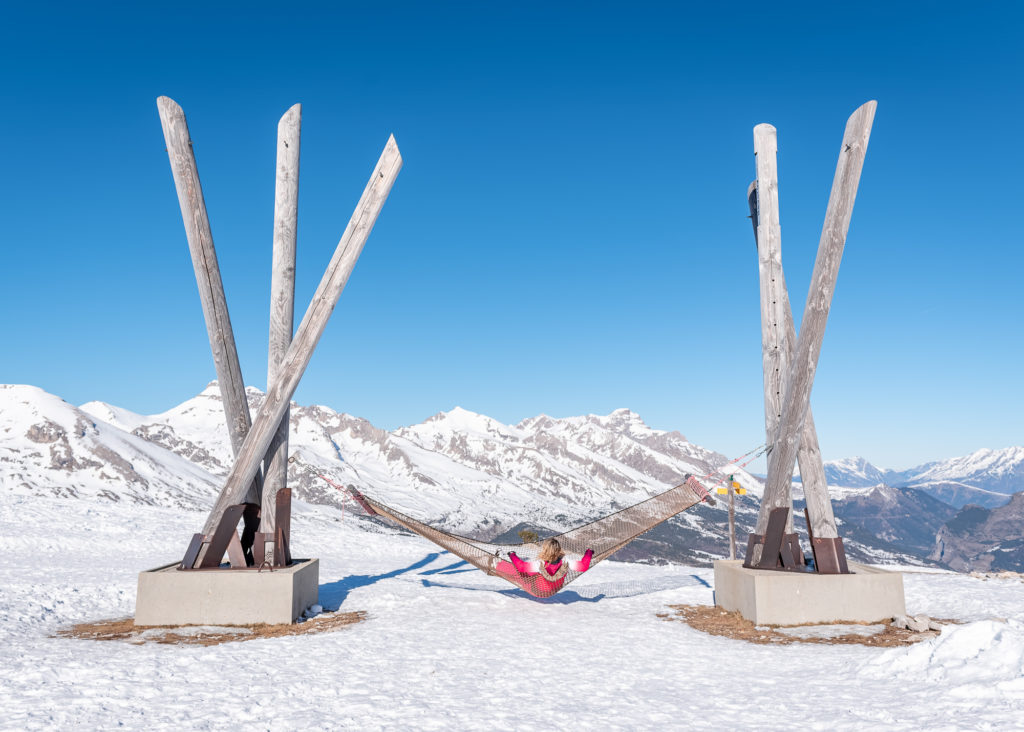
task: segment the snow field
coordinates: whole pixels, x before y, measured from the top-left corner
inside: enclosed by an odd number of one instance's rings
[[[321,557],[321,602],[326,609],[366,610],[368,620],[333,633],[251,641],[208,647],[85,641],[50,637],[53,632],[76,622],[131,615],[138,571],[175,559],[204,516],[168,508],[8,495],[0,499],[0,685],[4,706],[0,729],[221,729],[228,727],[280,730],[357,729],[765,729],[797,725],[811,729],[1019,729],[1024,714],[1024,583],[944,573],[906,574],[908,612],[969,620],[916,647],[887,649],[821,645],[757,646],[704,634],[655,616],[674,603],[712,603],[711,569],[603,562],[551,601],[534,601],[504,582],[475,571],[422,539],[375,529],[325,507],[297,505],[293,526],[296,555]]]

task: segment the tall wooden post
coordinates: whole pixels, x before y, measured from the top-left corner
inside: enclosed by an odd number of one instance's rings
[[[761,123],[754,128],[754,141],[757,178],[756,238],[758,257],[760,292],[766,443],[772,445],[776,436],[781,410],[783,378],[788,366],[789,354],[786,348],[782,297],[785,291],[782,279],[781,240],[776,159],[777,146],[775,127]],[[788,507],[789,511],[785,531],[792,534],[792,500],[790,486],[783,486],[778,495],[764,494],[755,532],[764,536],[767,525],[766,507]]]
[[[291,342],[293,330],[300,140],[301,124],[301,104],[296,104],[281,118],[278,128],[273,250],[267,380],[268,388],[276,380],[280,365]],[[286,487],[289,425],[289,410],[287,406],[278,428],[272,439],[264,460],[264,478],[260,530],[263,535],[265,556],[257,558],[257,563],[273,562],[278,491]]]
[[[728,495],[729,499],[728,512],[729,537],[730,553],[730,560],[736,560],[736,544],[735,521],[735,500],[734,479],[734,475],[728,475]]]
[[[783,495],[792,478],[826,323],[865,156],[876,105],[876,101],[870,101],[856,110],[847,123],[826,214],[811,283],[789,373],[786,378],[777,438],[769,455],[768,474],[765,489],[765,498]],[[762,500],[762,512],[766,508]]]
[[[774,445],[781,410],[782,374],[788,373],[796,340],[795,328],[782,264],[777,171],[777,135],[774,126],[763,124],[754,128],[754,142],[758,180],[748,188],[748,202],[750,206],[759,258],[765,392],[766,443]],[[838,536],[812,414],[809,405],[798,448],[798,461],[813,535],[830,539]],[[762,503],[754,533],[765,535],[770,509],[782,506],[790,508],[786,531],[792,533],[792,507],[791,484],[787,484],[786,498],[774,496]]]
[[[251,419],[208,217],[184,111],[174,100],[162,95],[157,100],[159,113],[198,287],[224,408],[232,451],[237,456],[251,425]],[[260,489],[258,473],[254,473],[238,500],[259,505]],[[206,524],[205,534],[212,533],[220,518],[220,513]]]
[[[277,377],[268,388],[266,398],[239,453],[207,523],[226,507],[237,503],[244,494],[247,485],[255,475],[308,363],[396,178],[403,162],[393,135],[388,141],[312,300],[278,369]]]

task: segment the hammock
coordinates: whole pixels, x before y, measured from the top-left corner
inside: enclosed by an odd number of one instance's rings
[[[590,566],[603,560],[642,534],[702,501],[713,503],[707,490],[692,476],[687,476],[684,483],[641,502],[556,536],[566,556],[556,577],[547,576],[542,562],[539,574],[527,574],[514,571],[507,559],[510,550],[527,561],[536,559],[541,541],[526,543],[491,543],[453,534],[423,523],[349,487],[348,491],[363,508],[383,516],[431,541],[489,574],[503,578],[536,597],[550,597],[584,573],[573,569],[570,557],[580,557],[589,549],[594,550]]]

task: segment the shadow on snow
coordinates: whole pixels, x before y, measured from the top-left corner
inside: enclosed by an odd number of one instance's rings
[[[319,602],[327,611],[332,612],[338,610],[350,591],[359,588],[374,584],[380,581],[390,579],[421,568],[431,563],[440,556],[440,552],[432,552],[421,559],[406,567],[377,575],[353,575],[337,581],[320,585],[319,590]]]
[[[631,597],[698,585],[710,589],[710,582],[695,574],[682,576],[618,581],[584,585],[573,590],[564,590],[549,598],[537,598],[518,588],[499,589],[491,586],[450,584],[429,579],[420,579],[419,583],[426,588],[454,589],[485,592],[526,599],[543,604],[568,604],[580,602],[596,602],[606,598]],[[377,575],[353,575],[337,581],[319,586],[320,604],[328,611],[338,610],[350,591],[420,570],[449,552],[444,551],[430,553],[406,567]],[[419,576],[454,575],[481,571],[464,560],[458,560],[444,566],[417,572]]]

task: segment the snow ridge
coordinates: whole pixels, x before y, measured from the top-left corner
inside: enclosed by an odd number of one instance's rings
[[[682,482],[687,474],[706,475],[729,463],[724,456],[691,443],[680,433],[650,429],[636,413],[622,408],[609,414],[562,418],[539,415],[512,426],[459,407],[389,433],[364,420],[320,405],[291,404],[291,449],[298,462],[289,467],[289,481],[299,500],[339,506],[346,498],[312,473],[324,474],[336,482],[350,483],[405,512],[461,532],[491,538],[526,523],[560,531],[612,509],[627,506]],[[53,482],[47,456],[31,448],[31,439],[10,437],[31,428],[42,435],[48,422],[61,423],[55,438],[61,446],[65,435],[77,462],[66,464],[77,495],[83,491],[112,498],[201,508],[210,505],[232,461],[218,385],[213,381],[195,397],[160,414],[140,415],[99,401],[76,408],[34,387],[7,386],[0,394],[0,448],[13,457],[0,463],[0,485],[19,485],[19,490],[44,493],[61,490],[61,481]],[[110,469],[89,472],[78,467],[106,462],[165,466],[140,477],[114,479]],[[760,482],[740,469],[729,469],[753,496],[760,495]],[[694,530],[717,541],[722,531],[718,517],[705,529],[697,521]],[[263,392],[246,389],[252,413],[262,405]],[[754,498],[740,507],[740,514],[752,518]],[[716,515],[724,508],[707,509]]]

